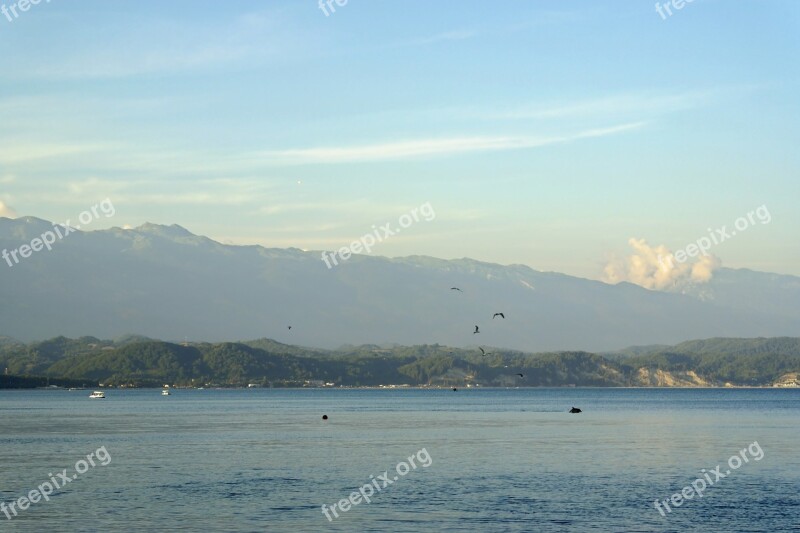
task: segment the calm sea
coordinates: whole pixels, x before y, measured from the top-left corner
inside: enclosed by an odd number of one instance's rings
[[[800,390],[745,389],[722,390],[576,389],[362,390],[177,390],[167,398],[157,390],[109,390],[107,400],[89,400],[89,391],[0,391],[0,501],[8,505],[64,471],[71,481],[49,496],[8,519],[0,512],[0,531],[329,531],[633,531],[800,531]],[[667,499],[702,476],[701,469],[714,481],[717,464],[725,477],[662,516],[652,502]],[[360,488],[370,497],[370,504],[358,493],[344,512],[338,502]],[[732,470],[728,458],[744,449],[748,461]],[[320,508],[337,506],[330,522]],[[78,462],[94,451],[95,466]],[[568,414],[572,405],[584,409],[582,414]]]

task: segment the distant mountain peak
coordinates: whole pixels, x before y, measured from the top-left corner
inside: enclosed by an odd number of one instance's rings
[[[185,228],[177,224],[168,225],[164,225],[147,222],[133,230],[143,233],[155,234],[163,236],[178,237],[199,237]]]
[[[21,244],[34,238],[39,236],[46,231],[52,230],[55,223],[39,218],[32,216],[25,216],[14,219],[0,217],[0,239],[7,239],[18,242]]]
[[[25,341],[59,334],[116,337],[132,330],[153,338],[202,338],[213,340],[269,337],[275,341],[260,341],[269,351],[285,353],[286,348],[273,342],[329,348],[348,343],[383,345],[386,341],[410,345],[432,342],[460,347],[480,340],[481,345],[528,350],[580,349],[609,350],[632,345],[677,343],[690,338],[792,335],[800,329],[800,278],[748,271],[719,269],[700,295],[652,291],[630,283],[612,284],[519,266],[505,266],[467,258],[447,260],[423,256],[390,259],[366,254],[328,269],[317,252],[223,244],[178,226],[147,223],[133,229],[103,229],[60,240],[52,251],[35,253],[9,268],[0,262],[0,321],[4,333]],[[14,251],[52,228],[52,223],[33,217],[0,220],[0,250]],[[493,312],[504,311],[508,320],[492,320]],[[480,325],[480,339],[473,337],[474,325]],[[464,292],[450,291],[456,285]]]

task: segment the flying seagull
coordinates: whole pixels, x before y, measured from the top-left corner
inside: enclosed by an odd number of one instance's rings
[[[489,352],[485,352],[485,350],[481,347],[479,347],[480,350],[483,356],[487,355],[491,355],[493,353]]]
[[[475,329],[473,333],[474,334],[480,333],[479,328],[479,326],[477,325],[475,325]]]
[[[456,290],[460,292],[463,292],[460,288],[456,287],[451,287],[450,291],[451,290]]]
[[[496,313],[495,312],[492,318],[494,319],[498,316],[503,317],[501,318],[505,319],[504,313],[500,312]]]

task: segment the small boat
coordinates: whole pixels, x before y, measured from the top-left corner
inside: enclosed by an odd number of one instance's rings
[[[163,397],[164,396],[167,396],[171,395],[170,391],[167,389],[163,389],[161,393]]]
[[[89,398],[96,399],[105,399],[106,397],[104,392],[102,391],[93,391],[89,396]]]

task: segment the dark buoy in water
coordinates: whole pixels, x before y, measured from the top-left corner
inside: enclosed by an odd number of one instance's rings
[[[581,413],[582,411],[582,410],[575,407],[572,407],[570,411],[568,412],[573,413]]]
[[[324,420],[328,420],[328,416],[327,415],[323,415],[322,418]]]
[[[458,391],[458,389],[454,387],[453,386],[452,391]]]

